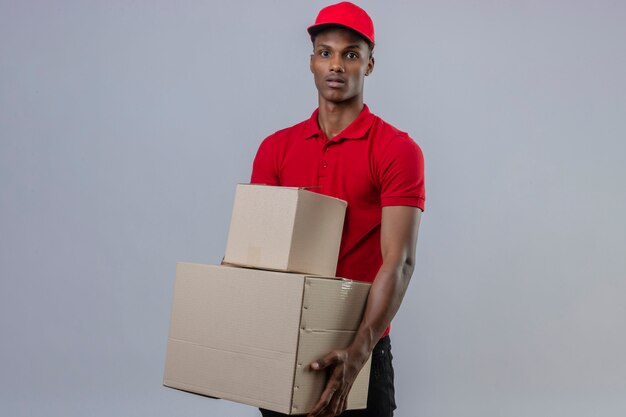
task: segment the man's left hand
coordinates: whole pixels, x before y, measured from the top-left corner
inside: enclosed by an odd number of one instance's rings
[[[315,371],[328,370],[330,375],[325,388],[319,400],[308,415],[308,417],[328,417],[340,415],[347,408],[347,398],[353,383],[361,369],[367,360],[369,355],[365,355],[363,352],[359,353],[349,349],[335,350],[329,353],[323,358],[311,363],[310,368]]]

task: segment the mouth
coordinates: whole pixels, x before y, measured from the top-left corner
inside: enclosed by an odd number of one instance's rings
[[[345,81],[343,78],[336,76],[330,76],[325,78],[325,81],[328,87],[333,88],[341,88],[345,85]]]

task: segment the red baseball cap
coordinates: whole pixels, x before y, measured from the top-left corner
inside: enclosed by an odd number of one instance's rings
[[[374,29],[373,22],[366,11],[352,3],[348,2],[342,2],[325,7],[320,10],[313,26],[309,26],[307,30],[312,37],[324,29],[331,26],[343,26],[356,32],[362,36],[373,45],[375,44]]]

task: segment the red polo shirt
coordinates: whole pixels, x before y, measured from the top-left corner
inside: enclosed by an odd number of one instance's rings
[[[254,161],[251,183],[298,187],[311,187],[312,191],[342,199],[348,202],[336,275],[341,277],[369,282],[373,281],[382,263],[380,232],[382,206],[407,206],[418,207],[423,211],[425,198],[423,154],[417,144],[404,132],[400,131],[373,114],[365,105],[358,117],[337,136],[328,140],[318,124],[318,108],[309,119],[289,128],[278,131],[265,139],[260,146]]]

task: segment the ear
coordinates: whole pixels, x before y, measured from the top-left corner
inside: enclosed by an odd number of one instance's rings
[[[375,60],[373,56],[370,56],[365,74],[366,76],[370,75],[373,71],[375,64]]]
[[[313,74],[313,59],[314,55],[313,52],[310,56],[310,61],[309,68],[310,66],[310,70]]]

